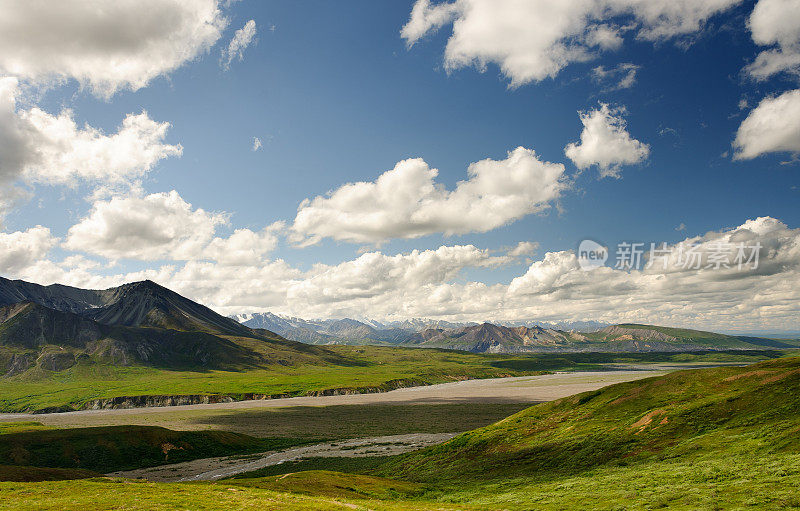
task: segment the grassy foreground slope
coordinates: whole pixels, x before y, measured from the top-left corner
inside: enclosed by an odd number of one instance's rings
[[[796,488],[800,487],[800,358],[785,358],[763,362],[743,368],[732,367],[674,372],[665,376],[616,385],[529,408],[498,423],[461,435],[442,445],[402,457],[379,470],[382,474],[435,486],[437,498],[514,507],[522,503],[553,507],[649,508],[666,506],[712,508],[717,504],[727,509],[750,505],[775,508],[800,506]],[[603,502],[595,501],[597,494],[603,494]]]
[[[115,509],[122,510],[172,511],[189,509],[193,510],[314,511],[372,510],[377,511],[457,510],[479,509],[474,506],[410,500],[415,497],[402,492],[407,489],[417,487],[406,483],[386,480],[382,478],[322,472],[306,472],[274,484],[280,486],[303,485],[309,490],[299,494],[266,488],[271,482],[254,480],[247,483],[225,481],[213,484],[175,483],[171,484],[105,479],[32,483],[0,483],[0,510],[29,511],[55,511],[74,510],[87,511]]]

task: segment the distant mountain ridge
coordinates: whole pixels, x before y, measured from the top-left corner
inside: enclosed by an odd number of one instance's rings
[[[427,347],[447,347],[453,349],[483,353],[501,353],[566,349],[576,341],[581,341],[586,338],[581,334],[564,332],[535,326],[530,328],[524,326],[514,327],[508,327],[487,323],[456,329],[445,330],[441,329],[428,329],[411,338],[407,343]]]
[[[631,324],[612,325],[595,332],[571,332],[537,327],[508,327],[485,323],[481,325],[450,330],[430,329],[419,333],[408,342],[421,347],[457,349],[481,353],[569,352],[672,352],[739,349],[792,348],[797,346],[779,341],[754,337],[734,336],[709,332],[647,325]]]
[[[633,324],[609,325],[594,321],[583,321],[554,323],[531,321],[507,321],[492,323],[452,323],[444,321],[417,319],[382,323],[374,320],[359,321],[352,319],[326,320],[308,320],[281,316],[269,313],[239,315],[234,318],[253,328],[268,328],[289,339],[315,344],[387,344],[399,346],[454,349],[482,353],[572,352],[593,351],[621,352],[658,351],[678,351],[734,349],[792,348],[794,345],[779,341],[747,336],[735,336],[708,332]]]
[[[478,326],[476,322],[459,322],[422,318],[388,321],[382,321],[371,319],[339,319],[309,320],[265,312],[229,316],[247,327],[269,329],[288,339],[311,344],[366,344],[391,345],[420,344],[416,335],[429,329],[445,331]],[[594,321],[554,322],[524,321],[499,321],[491,323],[498,326],[538,328],[549,330],[558,330],[588,332],[597,331],[610,325]]]
[[[230,317],[235,320],[250,328],[266,328],[288,339],[313,344],[400,344],[413,334],[413,331],[389,327],[384,324],[376,323],[372,325],[353,319],[306,320],[299,318],[280,316],[268,313],[244,314]]]

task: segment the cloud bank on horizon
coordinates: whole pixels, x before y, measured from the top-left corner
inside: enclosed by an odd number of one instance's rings
[[[190,238],[177,257],[188,259],[181,265],[167,264],[144,271],[102,276],[93,272],[97,264],[82,257],[60,262],[46,259],[47,252],[60,241],[41,225],[22,232],[0,234],[1,264],[16,277],[47,284],[56,282],[99,289],[148,278],[227,313],[267,311],[307,317],[356,317],[391,318],[432,317],[453,320],[512,320],[532,317],[543,321],[592,319],[611,322],[689,323],[707,328],[748,330],[795,323],[800,290],[800,228],[792,229],[774,218],[760,217],[736,227],[686,238],[669,247],[670,257],[648,267],[630,270],[605,266],[593,271],[583,271],[574,250],[547,252],[507,284],[488,285],[477,281],[455,282],[465,271],[475,268],[495,268],[513,265],[534,247],[520,246],[499,254],[470,245],[453,245],[392,255],[374,251],[334,265],[318,264],[308,271],[268,257],[275,241],[269,228],[260,234],[241,230],[227,239],[218,238],[197,244]],[[757,268],[738,269],[733,263],[716,269],[708,267],[719,245],[731,251],[740,244],[760,247]],[[680,261],[678,245],[695,247],[702,263],[696,270]]]
[[[148,191],[164,163],[190,155],[169,119],[151,118],[142,91],[219,49],[219,76],[229,76],[250,64],[259,20],[247,17],[233,25],[234,13],[217,1],[121,1],[101,10],[92,2],[76,1],[43,8],[42,3],[0,0],[0,222],[46,188],[86,191],[65,229],[37,223],[0,231],[0,276],[96,288],[149,278],[226,313],[269,311],[308,317],[370,316],[377,318],[433,317],[454,320],[512,319],[630,321],[726,329],[800,329],[800,226],[765,214],[744,214],[706,233],[672,242],[695,245],[705,256],[715,245],[758,244],[760,265],[754,270],[687,268],[672,258],[661,268],[581,270],[571,239],[539,256],[540,240],[513,240],[497,250],[494,236],[528,217],[549,217],[558,230],[564,199],[618,183],[648,166],[658,147],[628,116],[632,108],[619,101],[592,100],[593,106],[575,105],[569,119],[581,125],[556,154],[542,155],[533,139],[523,146],[512,141],[458,169],[437,169],[421,157],[396,158],[367,179],[342,181],[326,192],[310,189],[294,210],[259,225],[233,225],[234,211],[218,211],[213,203],[195,207],[179,190]],[[643,64],[625,61],[607,67],[593,62],[633,44],[688,46],[715,21],[743,5],[737,0],[568,0],[561,2],[503,0],[416,1],[398,25],[409,54],[433,44],[436,31],[447,37],[441,60],[448,73],[497,68],[513,94],[564,73],[570,66],[591,65],[587,80],[600,91],[635,92]],[[740,67],[743,82],[791,84],[758,97],[730,137],[729,165],[776,155],[796,158],[800,148],[800,62],[800,0],[759,0],[745,23],[757,52]],[[143,104],[117,117],[114,131],[83,121],[68,99],[55,106],[41,99],[73,83],[101,105]],[[360,251],[335,262],[289,260],[275,251],[311,251],[333,245]],[[261,139],[248,134],[242,145],[252,158],[263,155]],[[589,186],[577,182],[586,173],[592,177]],[[502,271],[502,279],[481,278]],[[470,242],[450,239],[470,235]]]

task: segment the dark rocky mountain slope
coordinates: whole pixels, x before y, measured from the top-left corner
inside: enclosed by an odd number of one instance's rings
[[[11,376],[31,370],[62,370],[80,363],[108,363],[118,365],[144,365],[175,369],[239,369],[273,364],[314,363],[349,363],[340,356],[322,348],[314,347],[287,340],[268,330],[254,330],[238,323],[151,281],[137,282],[105,290],[89,290],[59,285],[45,286],[0,278],[0,373]]]

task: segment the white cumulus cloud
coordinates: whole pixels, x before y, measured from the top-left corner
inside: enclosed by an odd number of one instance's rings
[[[443,233],[447,235],[489,231],[530,214],[544,211],[560,196],[566,185],[563,165],[541,161],[533,150],[517,147],[503,160],[486,159],[471,164],[468,169],[468,180],[460,181],[451,192],[435,181],[438,171],[419,158],[404,160],[372,182],[358,182],[344,185],[327,195],[304,200],[300,205],[292,228],[297,240],[309,245],[327,237],[357,243],[377,243],[393,238],[415,238],[434,233]]]
[[[458,0],[433,4],[428,0],[417,0],[401,35],[410,47],[426,35],[448,24],[452,24],[452,33],[445,48],[444,62],[448,70],[472,65],[483,71],[489,63],[497,64],[514,87],[554,77],[570,63],[591,60],[601,51],[618,49],[621,45],[623,33],[630,31],[640,40],[660,41],[697,32],[711,16],[736,4],[741,0],[561,0],[556,2],[548,0]]]
[[[639,163],[647,159],[650,151],[649,146],[631,137],[627,130],[626,123],[622,116],[624,109],[612,109],[606,104],[601,103],[600,108],[579,113],[583,128],[580,137],[580,142],[568,144],[565,148],[565,154],[579,169],[585,169],[593,165],[597,165],[601,177],[620,177],[621,166]]]
[[[460,276],[465,268],[508,265],[516,260],[507,256],[493,257],[487,251],[471,246],[447,246],[436,249],[391,255],[375,251],[335,265],[319,265],[306,272],[293,271],[279,260],[268,268],[224,269],[218,266],[190,263],[193,277],[179,270],[184,290],[233,312],[246,312],[258,308],[307,317],[370,316],[380,318],[434,317],[443,319],[477,321],[535,319],[543,321],[592,319],[611,322],[627,321],[715,329],[796,329],[796,319],[800,309],[800,229],[792,229],[772,217],[751,219],[734,228],[715,231],[668,246],[672,252],[665,269],[657,259],[651,267],[628,271],[605,267],[589,272],[581,270],[573,250],[547,252],[509,283],[461,282]],[[733,262],[738,242],[750,246],[761,245],[758,267],[738,269],[735,263],[718,269],[706,269],[721,246]],[[701,255],[701,269],[682,265],[678,258],[680,248],[692,245]],[[263,285],[267,276],[274,282],[261,290],[247,282],[251,276]],[[212,286],[200,277],[216,276]],[[279,282],[286,292],[275,294]]]
[[[90,213],[78,223],[69,229],[64,247],[70,250],[84,252],[112,259],[131,259],[154,260],[163,259],[182,260],[196,258],[212,238],[218,225],[224,224],[228,219],[225,215],[206,212],[202,209],[195,209],[174,190],[168,193],[156,193],[141,197],[115,197],[109,200],[95,202]]]
[[[671,250],[665,266],[659,260],[639,270],[626,271],[605,267],[589,272],[581,270],[573,251],[547,253],[543,260],[533,263],[526,273],[512,281],[503,300],[504,312],[510,315],[540,314],[567,317],[579,310],[584,317],[614,321],[629,321],[673,325],[689,324],[712,329],[758,329],[770,325],[774,328],[794,329],[800,294],[800,229],[791,229],[774,218],[763,217],[747,221],[736,228],[710,232],[667,247]],[[761,246],[757,268],[752,265],[739,269],[734,262],[740,242],[747,247]],[[690,246],[700,255],[699,265],[685,264]],[[723,254],[731,264],[715,268],[715,255]]]
[[[146,112],[127,115],[115,134],[107,134],[88,125],[79,128],[70,110],[64,110],[56,116],[35,107],[28,110],[17,109],[18,83],[16,78],[0,78],[0,182],[9,183],[21,178],[29,182],[72,185],[79,181],[100,182],[120,182],[140,177],[155,166],[161,159],[182,154],[182,146],[163,143],[170,123],[152,121]]]
[[[224,265],[238,266],[257,265],[262,262],[267,254],[274,250],[278,241],[278,235],[285,227],[283,222],[277,222],[257,232],[245,228],[237,229],[227,238],[215,237],[202,252],[202,258],[212,260]]]
[[[507,252],[507,255],[513,257],[518,257],[535,254],[535,253],[539,246],[539,242],[524,241],[526,242],[519,242],[517,245]]]
[[[754,158],[767,153],[782,152],[800,153],[800,90],[792,90],[784,93],[779,96],[765,98],[752,110],[741,124],[737,132],[733,145],[735,150],[734,159],[742,160]]]
[[[36,263],[44,258],[57,241],[51,234],[50,229],[38,225],[25,231],[20,231],[9,233],[0,232],[0,275],[6,275],[13,274]]]
[[[98,95],[107,98],[122,89],[138,90],[155,78],[168,73],[205,52],[217,42],[228,22],[221,12],[216,0],[116,0],[112,2],[99,2],[87,0],[62,1],[32,0],[0,0],[0,74],[12,75],[28,81],[40,83],[56,80],[75,79]]]
[[[371,300],[386,300],[388,295],[393,295],[395,304],[399,305],[400,295],[437,283],[446,282],[453,279],[466,267],[486,267],[497,266],[508,262],[508,257],[492,257],[487,250],[482,250],[470,245],[460,246],[442,246],[435,250],[415,250],[408,253],[389,256],[379,252],[366,253],[354,260],[334,265],[318,265],[301,281],[290,285],[287,294],[287,300],[299,307],[303,305],[309,306],[346,301],[362,302],[366,304]]]
[[[113,260],[124,259],[186,261],[212,261],[221,267],[257,265],[265,261],[265,257],[274,250],[285,227],[284,222],[276,222],[259,231],[243,228],[235,229],[228,237],[217,235],[218,228],[228,223],[228,215],[224,213],[213,213],[194,207],[173,190],[167,193],[156,193],[145,195],[116,196],[109,199],[95,201],[90,212],[69,230],[63,248]]]
[[[785,72],[800,76],[800,0],[759,0],[753,10],[748,23],[752,36],[753,41],[758,45],[772,47],[760,52],[752,62],[745,69],[748,74],[757,80],[764,80],[778,73]]]

